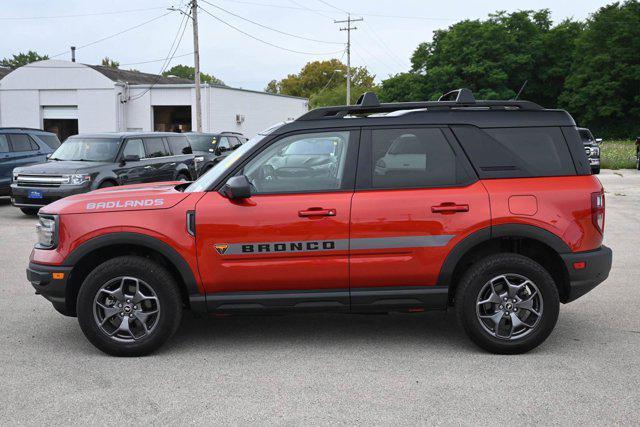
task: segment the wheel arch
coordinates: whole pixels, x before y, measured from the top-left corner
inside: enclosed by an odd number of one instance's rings
[[[453,300],[457,284],[464,273],[474,262],[489,255],[497,253],[517,253],[527,256],[545,267],[553,277],[558,287],[558,291],[562,302],[566,301],[569,291],[569,276],[560,254],[572,252],[569,246],[558,236],[542,228],[524,224],[503,224],[496,226],[486,227],[471,234],[457,244],[446,257],[438,277],[437,286],[448,286],[450,304]]]
[[[69,312],[75,314],[75,306],[78,293],[86,275],[101,263],[113,257],[129,254],[137,255],[155,260],[168,269],[178,283],[185,306],[196,312],[205,311],[204,296],[200,293],[194,273],[184,258],[169,245],[153,237],[138,233],[126,232],[116,232],[93,238],[84,243],[74,250],[65,260],[63,265],[72,267],[67,285],[65,299]]]

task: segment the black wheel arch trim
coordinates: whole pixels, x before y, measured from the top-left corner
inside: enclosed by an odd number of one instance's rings
[[[558,236],[544,229],[533,225],[508,223],[484,228],[476,231],[457,243],[447,256],[441,268],[436,285],[441,286],[449,286],[455,269],[459,262],[467,252],[479,244],[492,239],[502,237],[511,237],[530,238],[545,244],[559,254],[572,253],[571,248]]]
[[[203,296],[199,289],[193,272],[189,265],[182,256],[172,247],[156,238],[144,234],[131,232],[114,232],[93,238],[85,242],[78,247],[66,257],[62,265],[72,267],[76,265],[87,255],[99,249],[117,245],[132,245],[144,247],[155,251],[167,258],[173,265],[180,275],[186,288],[191,305],[191,309],[195,311],[206,311]]]

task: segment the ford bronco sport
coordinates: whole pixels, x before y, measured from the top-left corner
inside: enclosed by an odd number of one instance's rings
[[[112,355],[144,355],[156,350],[176,332],[185,308],[197,313],[246,314],[321,311],[356,313],[416,312],[454,308],[467,335],[481,347],[495,353],[522,353],[540,345],[553,330],[561,304],[576,300],[607,278],[611,265],[612,251],[602,245],[605,217],[605,198],[601,184],[593,175],[574,121],[566,111],[546,109],[527,101],[476,101],[470,91],[461,88],[434,102],[380,104],[373,93],[363,95],[357,105],[317,108],[290,123],[272,127],[237,149],[194,183],[166,182],[103,189],[62,199],[40,209],[37,244],[31,253],[27,280],[64,315],[77,316],[83,333],[96,347]]]

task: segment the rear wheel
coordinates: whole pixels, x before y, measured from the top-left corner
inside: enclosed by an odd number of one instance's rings
[[[509,253],[490,256],[474,264],[463,277],[457,290],[455,303],[458,318],[468,336],[479,346],[493,353],[508,354],[524,353],[536,347],[546,339],[554,328],[559,312],[559,296],[555,282],[548,272],[539,264],[529,258],[516,254]]]
[[[39,210],[39,208],[20,208],[23,214],[30,216],[35,216],[38,214]]]
[[[79,323],[83,332],[89,341],[105,353],[117,356],[140,356],[148,354],[156,350],[176,332],[182,316],[182,303],[179,291],[174,279],[168,271],[156,263],[145,258],[134,256],[122,256],[105,262],[92,271],[84,281],[77,298],[77,311]]]

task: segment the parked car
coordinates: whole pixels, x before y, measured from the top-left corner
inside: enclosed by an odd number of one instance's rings
[[[14,169],[11,187],[11,203],[28,215],[35,215],[41,207],[67,196],[102,188],[130,184],[178,180],[188,181],[196,176],[194,156],[186,136],[181,134],[152,132],[154,133],[115,133],[81,134],[70,137],[50,156],[48,162]]]
[[[595,174],[600,174],[600,144],[604,141],[600,138],[595,138],[589,129],[585,128],[578,128],[579,134],[584,145],[586,154],[587,154],[592,173]]]
[[[10,186],[12,178],[12,172],[14,168],[35,163],[40,163],[46,161],[48,155],[52,153],[60,146],[60,142],[56,134],[37,129],[23,128],[0,128],[0,195],[5,196],[10,194]]]
[[[446,101],[381,104],[373,93],[365,94],[356,105],[319,108],[261,134],[234,151],[209,172],[191,184],[162,183],[101,190],[60,200],[43,208],[39,214],[38,241],[30,256],[27,279],[62,314],[76,316],[87,339],[102,351],[119,356],[139,356],[155,351],[178,330],[184,309],[203,314],[233,315],[323,311],[354,313],[418,312],[454,308],[466,334],[479,346],[494,353],[523,353],[541,344],[552,333],[562,304],[576,300],[605,280],[611,268],[612,250],[602,245],[605,220],[605,195],[602,185],[592,173],[573,119],[566,111],[545,109],[528,101],[476,101],[469,90],[458,90],[455,99]],[[379,160],[396,155],[404,157],[379,171]]]
[[[197,170],[197,177],[209,171],[214,166],[242,144],[248,140],[240,133],[235,132],[205,133],[189,132],[184,134],[186,135],[194,152]]]

